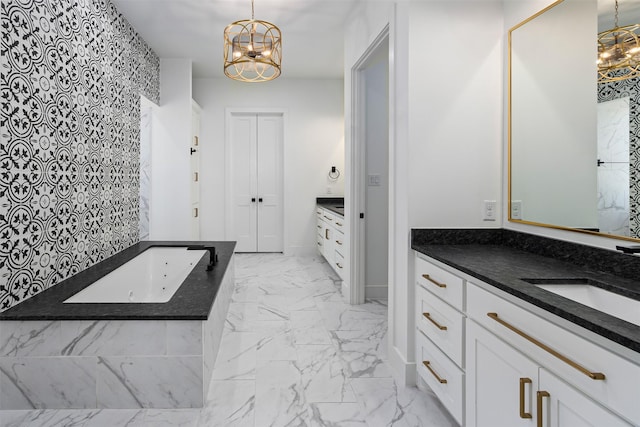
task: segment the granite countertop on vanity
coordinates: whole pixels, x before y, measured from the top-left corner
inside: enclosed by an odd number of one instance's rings
[[[411,239],[412,249],[549,312],[615,342],[636,352],[640,352],[640,326],[633,324],[547,291],[527,282],[522,278],[533,279],[583,278],[604,284],[603,288],[640,301],[640,257],[588,246],[502,229],[413,229]]]
[[[136,244],[92,266],[22,302],[0,314],[0,321],[7,320],[207,320],[216,296],[232,257],[236,242],[214,241],[144,241]],[[65,300],[130,260],[152,246],[189,246],[192,245],[214,246],[219,260],[211,272],[206,270],[209,259],[208,252],[204,255],[169,301],[165,303],[63,303]]]
[[[344,217],[344,197],[317,197],[316,202],[318,206],[325,208],[335,213]]]

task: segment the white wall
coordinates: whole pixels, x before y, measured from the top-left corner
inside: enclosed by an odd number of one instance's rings
[[[326,194],[330,185],[333,195],[344,195],[343,178],[344,174],[343,81],[339,79],[278,79],[270,82],[253,84],[241,83],[225,78],[217,79],[194,79],[193,97],[202,108],[201,119],[201,239],[206,240],[225,240],[225,216],[224,200],[225,178],[225,108],[281,108],[286,110],[284,149],[285,215],[285,254],[312,254],[316,252],[315,231],[315,197]],[[336,182],[329,181],[327,176],[332,166],[337,166],[341,173],[341,178]]]
[[[189,240],[190,236],[190,156],[189,152],[191,133],[191,85],[192,65],[190,59],[160,59],[160,105],[153,119],[151,160],[150,240]]]
[[[387,23],[390,29],[390,218],[389,361],[395,373],[406,383],[415,382],[414,325],[414,293],[412,252],[410,248],[410,229],[416,227],[499,227],[502,219],[489,223],[482,220],[482,201],[486,199],[501,201],[502,111],[502,63],[503,29],[501,1],[425,1],[398,2],[395,6],[385,3],[365,4],[347,32],[345,47],[345,123],[348,130],[352,127],[351,109],[351,68]],[[346,162],[351,165],[351,139],[348,131],[346,137]],[[451,34],[446,43],[433,34]],[[347,177],[346,192],[349,197],[351,177]]]

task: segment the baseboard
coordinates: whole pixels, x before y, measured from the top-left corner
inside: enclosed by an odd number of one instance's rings
[[[388,362],[395,378],[402,384],[406,386],[416,386],[416,362],[407,362],[405,358],[400,353],[398,349],[394,346],[390,346],[391,350],[389,354]]]
[[[372,286],[365,286],[365,299],[388,299],[388,286],[384,285],[376,285]]]

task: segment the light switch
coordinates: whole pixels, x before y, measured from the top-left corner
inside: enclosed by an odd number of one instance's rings
[[[368,185],[371,186],[380,186],[381,180],[381,176],[378,174],[369,174],[368,177]]]

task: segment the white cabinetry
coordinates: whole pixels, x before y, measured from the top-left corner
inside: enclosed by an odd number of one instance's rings
[[[322,254],[327,261],[340,277],[342,280],[347,276],[348,266],[345,256],[344,246],[345,242],[344,231],[344,217],[318,205],[316,209],[317,219],[317,245],[319,253]]]
[[[452,415],[461,425],[464,421],[464,327],[464,304],[465,284],[464,280],[425,258],[421,255],[417,255],[415,261],[416,303],[416,335],[418,375],[432,389]]]
[[[190,182],[191,196],[191,240],[200,240],[200,117],[201,109],[198,104],[192,101],[192,129],[190,153],[191,157],[190,165],[191,169],[191,178]]]
[[[527,304],[489,285],[477,281],[463,273],[416,252],[415,269],[417,312],[417,373],[429,385],[458,422],[466,427],[515,427],[640,426],[640,366],[600,345],[586,339],[579,334],[579,327],[561,327],[540,316],[538,308],[526,309]]]
[[[467,412],[468,426],[507,426],[532,425],[548,427],[583,426],[628,426],[640,424],[640,411],[638,407],[640,392],[640,367],[623,358],[504,299],[472,283],[468,283],[467,360]],[[496,418],[496,412],[501,412],[504,418]]]

